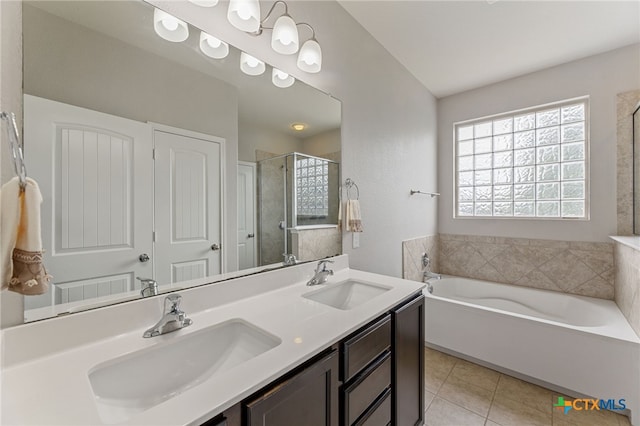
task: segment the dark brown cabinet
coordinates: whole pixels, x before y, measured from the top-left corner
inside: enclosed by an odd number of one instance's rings
[[[392,376],[393,400],[392,406],[393,410],[394,426],[409,426],[422,425],[424,418],[424,311],[424,296],[420,296],[395,309],[391,313],[393,336],[392,364],[393,368]]]
[[[279,426],[294,425],[317,426],[335,426],[339,425],[338,414],[338,354],[336,350],[314,362],[291,377],[268,388],[255,398],[244,403],[244,424],[248,426]]]
[[[424,415],[424,296],[420,293],[409,298],[314,358],[208,422],[207,426],[377,426],[413,426],[422,424]]]

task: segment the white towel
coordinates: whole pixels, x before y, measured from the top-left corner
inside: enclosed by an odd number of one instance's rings
[[[360,206],[358,200],[348,200],[346,204],[346,230],[350,232],[363,232]]]
[[[1,288],[10,290],[27,295],[36,295],[46,293],[48,289],[48,284],[51,278],[47,273],[42,262],[42,250],[40,212],[40,206],[42,198],[38,185],[34,180],[27,178],[25,189],[21,191],[18,178],[14,178],[2,186],[0,202],[0,225],[3,233],[0,239],[0,253],[3,269]]]

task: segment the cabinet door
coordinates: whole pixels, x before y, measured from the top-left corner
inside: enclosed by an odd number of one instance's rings
[[[392,415],[395,420],[394,425],[399,426],[413,426],[422,424],[424,415],[424,295],[420,296],[408,303],[392,311],[393,331],[393,345],[392,355],[393,363],[392,382],[393,394]]]
[[[336,350],[309,366],[294,376],[283,382],[270,387],[263,393],[245,405],[246,422],[247,426],[276,426],[293,425],[316,426],[338,426],[338,355]]]

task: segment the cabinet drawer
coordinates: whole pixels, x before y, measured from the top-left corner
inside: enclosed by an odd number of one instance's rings
[[[390,386],[391,380],[391,357],[388,350],[384,355],[364,371],[362,375],[358,377],[356,381],[344,389],[344,409],[343,416],[346,425],[350,425],[358,419],[377,398],[380,395]]]
[[[391,423],[391,419],[392,411],[391,406],[392,400],[390,387],[376,401],[372,406],[353,426],[385,426]]]
[[[353,377],[362,369],[386,350],[390,348],[391,338],[391,320],[389,314],[383,318],[365,329],[356,335],[344,341],[342,345],[342,351],[341,380],[345,383]]]

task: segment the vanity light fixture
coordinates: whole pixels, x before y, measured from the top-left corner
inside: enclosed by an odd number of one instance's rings
[[[293,123],[290,127],[296,131],[302,131],[306,129],[306,125],[302,123]]]
[[[215,59],[220,59],[224,58],[228,55],[229,51],[229,45],[225,42],[201,30],[199,46],[201,50],[205,55]]]
[[[260,35],[266,29],[272,30],[271,46],[274,51],[281,54],[289,55],[298,52],[299,44],[299,37],[296,23],[288,13],[288,6],[283,0],[277,0],[270,9],[264,19],[261,20],[259,28],[255,35]],[[274,27],[268,27],[264,26],[265,22],[269,20],[275,8],[279,4],[284,5],[284,13],[275,22]]]
[[[272,73],[272,81],[275,86],[281,88],[287,88],[293,85],[295,81],[294,77],[278,69],[273,68]]]
[[[316,73],[320,71],[322,66],[322,53],[321,48],[315,37],[315,31],[308,23],[301,23],[300,25],[306,25],[312,32],[312,37],[303,44],[298,55],[297,64],[298,68],[309,73]]]
[[[168,41],[175,42],[181,42],[187,39],[189,35],[188,25],[183,21],[157,8],[154,11],[154,30],[159,36]]]
[[[231,24],[240,30],[251,33],[257,33],[260,29],[260,7],[259,0],[230,0],[227,14],[227,18]]]
[[[241,52],[240,61],[240,67],[242,71],[246,74],[251,76],[255,76],[263,74],[266,68],[266,66],[264,62],[244,52]]]
[[[188,0],[191,2],[199,6],[204,7],[213,7],[217,5],[218,4],[218,0]]]

